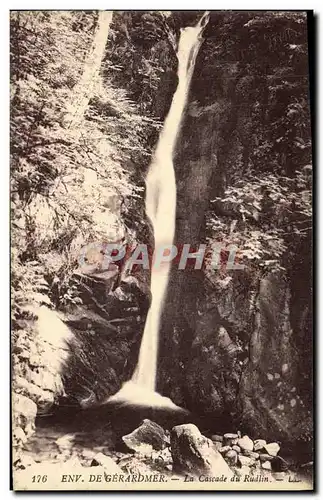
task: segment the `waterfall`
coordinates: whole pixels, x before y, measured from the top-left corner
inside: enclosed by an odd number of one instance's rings
[[[183,115],[188,96],[190,84],[198,51],[203,40],[202,33],[209,20],[209,13],[205,12],[195,27],[182,28],[177,52],[178,66],[177,74],[178,82],[169,111],[164,123],[146,179],[146,212],[152,223],[153,227],[155,243],[155,251],[173,243],[175,230],[176,210],[176,181],[173,163],[173,154]],[[125,384],[119,393],[109,400],[115,400],[121,397],[133,399],[139,395],[142,403],[143,394],[147,394],[146,401],[153,405],[151,397],[155,390],[156,382],[160,320],[170,272],[170,263],[164,263],[161,268],[152,266],[151,279],[151,286],[152,302],[147,316],[139,354],[138,363],[131,380]]]
[[[176,212],[176,182],[173,161],[173,154],[188,95],[190,83],[193,74],[196,57],[202,41],[201,34],[205,25],[206,13],[195,27],[185,27],[181,32],[177,54],[178,62],[178,85],[173,97],[169,112],[166,118],[161,132],[152,163],[149,169],[146,181],[146,212],[153,225],[155,242],[155,249],[161,248],[166,245],[171,245],[174,240]],[[147,317],[137,367],[131,381],[154,392],[156,382],[158,339],[159,326],[163,303],[168,281],[170,267],[170,263],[163,265],[161,270],[152,268],[151,283],[152,302]]]

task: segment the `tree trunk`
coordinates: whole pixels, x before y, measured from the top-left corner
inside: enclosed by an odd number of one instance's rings
[[[105,51],[106,44],[108,39],[109,31],[112,20],[113,12],[111,11],[99,11],[98,25],[89,54],[85,61],[84,70],[80,80],[73,90],[71,98],[71,101],[68,106],[68,128],[78,128],[82,121],[90,100],[98,86],[100,82],[99,75],[100,70]]]

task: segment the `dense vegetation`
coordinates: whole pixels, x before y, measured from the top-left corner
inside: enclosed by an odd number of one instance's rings
[[[40,408],[54,401],[53,395],[65,393],[54,374],[49,373],[44,359],[44,346],[38,338],[35,322],[39,305],[45,304],[51,308],[65,309],[82,302],[77,284],[73,280],[73,274],[77,267],[81,248],[89,242],[114,241],[126,234],[129,239],[136,240],[136,228],[143,218],[143,173],[150,156],[150,148],[145,135],[157,126],[154,120],[140,114],[135,103],[120,86],[113,85],[109,77],[110,61],[106,60],[105,47],[108,37],[112,40],[114,35],[103,15],[96,12],[24,12],[11,13],[11,221],[12,271],[11,275],[12,295],[13,387],[16,392],[32,399]],[[103,54],[99,54],[100,36],[106,37],[103,41]],[[18,415],[16,425],[21,425]],[[23,442],[20,435],[17,443]]]
[[[108,78],[108,61],[100,68],[102,74],[95,83],[85,81],[81,90],[77,84],[91,62],[91,46],[97,22],[97,13],[67,12],[18,12],[11,15],[11,102],[12,256],[13,319],[18,320],[27,302],[52,302],[57,306],[73,299],[69,281],[71,273],[77,264],[77,251],[87,242],[104,238],[110,230],[112,239],[121,231],[118,206],[126,200],[123,208],[128,209],[142,190],[134,176],[149,153],[142,137],[144,127],[151,122],[139,115],[135,105],[122,89],[112,86]],[[79,115],[78,106],[87,92],[89,98],[84,114]]]
[[[213,36],[224,42],[218,44],[215,51],[211,36],[205,43],[210,52],[209,59],[219,75],[219,83],[215,85],[219,104],[229,99],[229,120],[223,113],[222,134],[219,151],[219,163],[224,175],[221,194],[215,199],[210,223],[215,239],[228,239],[239,246],[244,261],[259,271],[288,267],[296,255],[303,252],[311,238],[311,132],[309,114],[309,94],[306,27],[307,19],[303,14],[269,13],[259,15],[242,14],[225,14],[219,27],[214,28]],[[230,141],[225,141],[225,137],[230,137]]]

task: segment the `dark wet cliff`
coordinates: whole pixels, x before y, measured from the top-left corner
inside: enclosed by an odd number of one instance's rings
[[[161,339],[160,372],[160,390],[182,405],[220,421],[222,416],[236,420],[249,431],[289,441],[311,439],[311,397],[308,389],[311,385],[310,257],[301,239],[283,255],[284,268],[268,268],[250,261],[243,271],[219,270],[212,274],[191,269],[186,272],[173,270],[164,316]],[[195,250],[202,242],[221,241],[222,227],[210,237],[208,220],[211,215],[228,227],[235,221],[236,229],[231,234],[232,242],[238,241],[239,214],[221,201],[227,186],[245,176],[247,184],[255,175],[270,180],[272,174],[294,175],[307,156],[302,153],[297,156],[295,140],[294,147],[289,143],[284,152],[276,144],[282,141],[293,141],[292,137],[301,131],[289,130],[291,124],[288,119],[294,97],[298,103],[302,86],[305,99],[307,94],[306,70],[306,53],[293,59],[287,48],[306,41],[306,19],[280,19],[273,29],[269,15],[250,20],[249,14],[213,14],[198,57],[185,117],[175,157],[178,197],[176,240],[178,246],[189,242]],[[255,231],[272,231],[265,214],[252,214]],[[274,140],[277,116],[281,116],[282,137]],[[304,109],[305,127],[309,127],[309,111],[307,105]],[[281,47],[280,61],[274,48],[275,42]],[[289,74],[291,79],[282,82],[281,74]],[[254,202],[254,210],[259,209],[251,193],[249,203]],[[210,203],[218,196],[220,200],[217,204]],[[294,315],[304,318],[300,324]],[[258,158],[263,147],[268,149]]]

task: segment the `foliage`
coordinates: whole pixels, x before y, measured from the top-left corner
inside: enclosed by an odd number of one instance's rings
[[[147,117],[157,117],[163,120],[168,108],[159,102],[164,100],[168,106],[171,97],[168,93],[169,82],[167,76],[168,71],[174,73],[177,64],[176,55],[176,29],[173,18],[169,13],[157,11],[145,12],[133,12],[116,13],[113,34],[113,47],[108,51],[106,56],[108,63],[109,73],[112,74],[113,81],[127,89],[129,94],[137,103],[141,113]],[[155,131],[147,129],[148,133],[152,133],[155,139]]]
[[[33,302],[35,298],[46,303],[51,299],[56,305],[79,302],[76,291],[71,288],[70,278],[77,264],[77,252],[85,242],[102,238],[113,238],[125,231],[120,216],[120,208],[116,200],[125,201],[125,208],[131,206],[132,201],[142,196],[142,189],[134,179],[138,172],[138,163],[142,157],[150,157],[145,142],[145,128],[150,121],[139,115],[135,105],[121,88],[116,88],[108,81],[108,67],[101,68],[101,75],[93,88],[85,114],[74,121],[73,112],[77,113],[78,97],[76,93],[77,84],[85,70],[97,24],[97,12],[67,11],[24,11],[11,13],[11,182],[12,204],[12,244],[14,256],[12,268],[13,306],[18,312],[25,298]]]
[[[205,42],[205,57],[212,69],[211,74],[219,74],[212,87],[207,80],[203,82],[208,89],[207,102],[218,103],[217,110],[219,124],[217,157],[219,181],[208,217],[209,239],[236,244],[239,248],[239,257],[255,272],[264,272],[275,269],[291,269],[296,256],[311,238],[311,134],[308,99],[308,78],[306,17],[303,13],[267,12],[260,14],[248,12],[240,13],[218,13],[218,21],[211,24],[209,37]]]
[[[228,214],[224,217],[211,216],[208,225],[212,235],[210,239],[215,237],[226,245],[234,244],[239,248],[238,257],[244,263],[256,269],[260,267],[264,270],[283,269],[283,256],[288,255],[288,259],[292,258],[302,240],[308,238],[311,230],[311,166],[306,165],[301,171],[296,171],[296,178],[280,177],[273,174],[269,174],[261,178],[246,178],[227,188],[223,197],[218,197],[214,202],[222,213]]]

